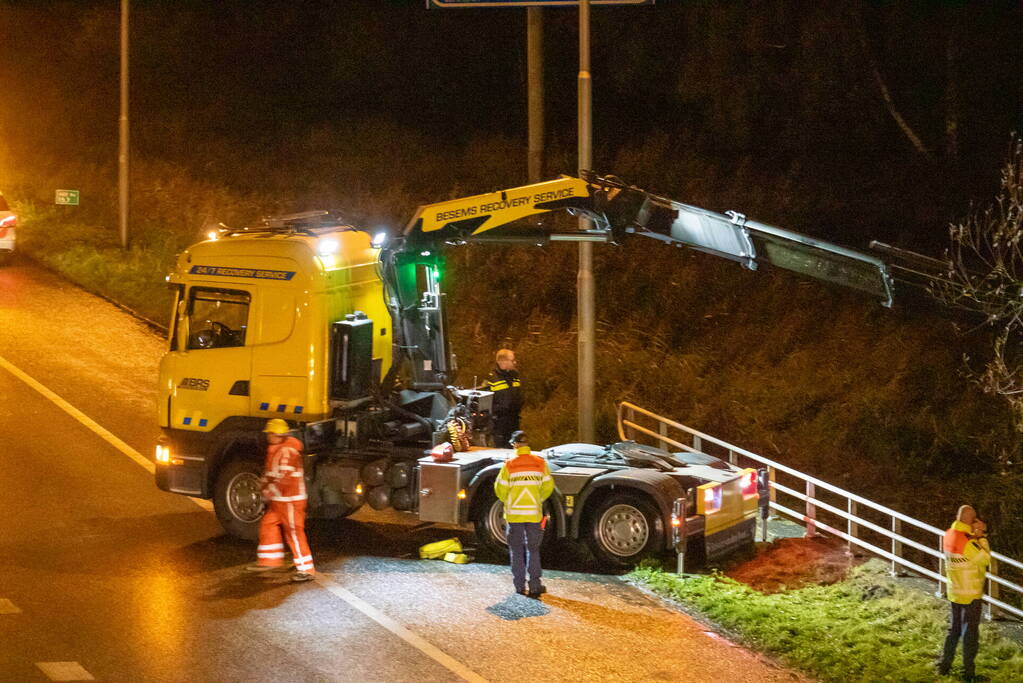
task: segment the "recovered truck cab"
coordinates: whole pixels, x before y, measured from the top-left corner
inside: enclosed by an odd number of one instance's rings
[[[266,445],[261,429],[267,418],[285,418],[305,445],[310,517],[346,517],[365,505],[411,512],[424,522],[473,523],[483,544],[497,549],[505,543],[500,504],[491,487],[501,463],[513,452],[489,445],[491,393],[455,387],[442,290],[443,248],[472,241],[548,242],[615,242],[632,233],[712,253],[754,268],[761,261],[872,293],[890,302],[890,282],[878,260],[731,214],[718,214],[664,199],[612,179],[586,174],[420,207],[401,234],[384,241],[319,211],[273,218],[251,228],[221,230],[183,252],[167,281],[176,290],[166,353],[160,364],[159,419],[163,434],[156,450],[156,484],[166,491],[213,500],[218,519],[230,534],[254,540],[263,508],[258,484]],[[551,520],[547,538],[586,539],[598,558],[611,566],[627,566],[643,555],[689,544],[710,558],[752,541],[760,489],[755,474],[707,456],[667,452],[630,442],[609,445],[569,444],[545,450],[559,491],[548,503]],[[518,220],[554,211],[588,215],[594,226],[560,232],[544,227],[514,225]],[[429,449],[446,440],[458,445],[453,462],[434,462]]]

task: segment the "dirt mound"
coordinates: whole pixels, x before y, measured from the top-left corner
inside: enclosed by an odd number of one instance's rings
[[[854,557],[842,542],[822,537],[809,538],[784,538],[759,547],[755,557],[726,571],[726,575],[766,594],[813,584],[827,585],[842,580],[850,569],[863,561]]]

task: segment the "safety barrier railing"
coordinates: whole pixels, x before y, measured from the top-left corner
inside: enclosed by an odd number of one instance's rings
[[[808,538],[822,532],[845,540],[853,552],[868,553],[888,560],[892,575],[903,575],[910,572],[935,581],[937,596],[942,596],[947,580],[944,574],[943,530],[807,474],[664,417],[629,402],[621,402],[616,413],[620,439],[641,441],[639,435],[651,438],[661,448],[722,456],[733,465],[750,466],[751,462],[767,469],[770,489],[770,507],[774,512],[803,524]],[[1008,613],[1023,620],[1023,609],[1001,599],[1003,589],[1023,601],[1023,586],[1002,575],[1023,576],[1023,562],[993,551],[992,562],[988,570],[984,599],[990,618],[1001,618]]]

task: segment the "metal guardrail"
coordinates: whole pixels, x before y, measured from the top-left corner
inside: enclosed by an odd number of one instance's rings
[[[768,468],[771,495],[770,508],[777,513],[805,524],[807,538],[823,532],[845,540],[851,550],[864,552],[889,560],[892,576],[911,572],[935,581],[937,596],[942,597],[948,579],[944,576],[943,530],[799,471],[654,413],[629,402],[623,402],[618,405],[617,421],[619,438],[637,440],[637,434],[655,439],[658,446],[711,455],[708,446],[724,451],[726,459],[735,466],[751,461]],[[988,570],[984,599],[987,604],[989,618],[1001,618],[1007,613],[1023,620],[1023,609],[1002,600],[1001,591],[1006,590],[1023,600],[1023,586],[999,575],[999,567],[1005,565],[1023,576],[1023,562],[992,551],[992,562]],[[648,421],[646,426],[637,421],[637,416]],[[778,482],[783,477],[791,486]],[[778,502],[780,496],[789,506]]]

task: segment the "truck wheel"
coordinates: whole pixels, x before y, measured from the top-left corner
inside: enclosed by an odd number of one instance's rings
[[[654,505],[644,497],[634,494],[621,493],[611,495],[604,499],[589,516],[588,542],[596,558],[604,565],[615,568],[624,568],[632,566],[647,552],[661,550],[664,545],[664,524]]]
[[[495,554],[501,556],[507,556],[508,550],[506,522],[503,515],[503,503],[497,499],[493,492],[479,493],[486,496],[482,503],[477,509],[473,521],[477,537],[483,547]],[[550,517],[541,542],[541,552],[551,549],[557,538],[557,533],[554,521],[554,516],[550,509],[549,501],[544,503],[544,510]]]
[[[490,490],[483,490],[477,495],[482,495],[484,498],[476,509],[473,521],[476,534],[481,546],[497,556],[507,555],[508,550],[507,545],[506,523],[503,516],[503,504]]]
[[[233,460],[225,465],[220,471],[216,481],[214,495],[214,506],[217,518],[227,533],[238,538],[251,541],[258,540],[259,523],[265,509],[265,504],[261,497],[260,486],[261,467],[255,462],[248,460]]]

